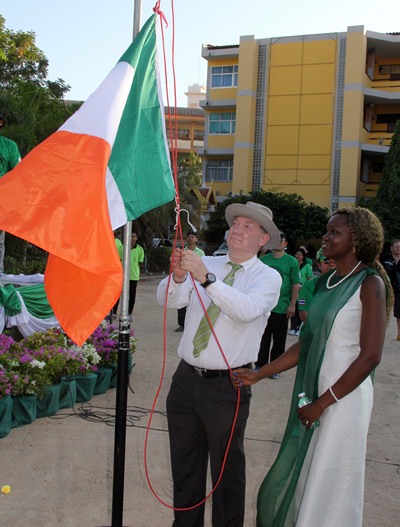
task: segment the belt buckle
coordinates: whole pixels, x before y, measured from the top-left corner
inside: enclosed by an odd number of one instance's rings
[[[204,377],[204,375],[207,371],[206,369],[194,366],[192,366],[193,371],[200,377]]]

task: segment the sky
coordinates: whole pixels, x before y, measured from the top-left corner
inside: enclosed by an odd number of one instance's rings
[[[240,36],[249,35],[261,38],[346,31],[348,26],[364,26],[365,30],[380,32],[400,32],[400,0],[385,0],[384,4],[373,0],[285,0],[270,2],[266,0],[231,0],[227,3],[220,0],[161,0],[160,7],[168,22],[168,27],[164,27],[165,44],[167,56],[168,94],[170,105],[175,104],[174,83],[171,64],[173,55],[176,80],[176,105],[187,106],[186,92],[190,84],[206,85],[207,62],[201,57],[202,44],[223,45],[239,44]],[[15,31],[30,31],[36,34],[36,46],[43,51],[49,61],[49,80],[63,79],[71,88],[66,98],[74,100],[85,100],[101,83],[132,41],[134,6],[141,7],[140,26],[153,14],[154,0],[95,0],[0,0],[0,13],[5,19],[5,28]],[[162,48],[160,43],[159,59],[162,64]],[[168,99],[163,81],[165,105]]]

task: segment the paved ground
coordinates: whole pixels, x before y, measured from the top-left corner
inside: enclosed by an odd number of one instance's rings
[[[12,490],[8,495],[0,495],[0,525],[6,527],[70,527],[111,526],[114,433],[112,419],[116,390],[109,390],[106,394],[95,396],[90,404],[76,405],[74,412],[64,409],[54,418],[42,418],[27,426],[12,430],[8,437],[0,440],[1,461],[0,468],[0,485],[9,484]],[[124,527],[169,527],[172,522],[172,511],[156,499],[149,489],[144,466],[144,443],[149,414],[161,378],[163,359],[163,310],[155,303],[155,291],[158,280],[147,277],[139,283],[134,323],[138,344],[134,360],[129,400],[124,508]],[[392,319],[387,334],[384,356],[376,376],[374,409],[369,436],[364,527],[392,527],[399,524],[400,510],[400,409],[399,381],[400,371],[400,343],[395,341],[395,327]],[[284,428],[294,375],[290,371],[277,380],[265,380],[254,387],[251,412],[246,435],[248,470],[246,527],[255,526],[255,506],[258,487],[277,453]],[[173,332],[176,326],[176,312],[170,309],[166,324],[166,345],[165,378],[161,387],[156,408],[158,412],[152,420],[147,449],[147,466],[152,487],[163,501],[171,505],[171,484],[168,443],[164,413],[166,395],[171,375],[177,363],[176,348],[181,334]],[[211,526],[208,507],[207,527]]]

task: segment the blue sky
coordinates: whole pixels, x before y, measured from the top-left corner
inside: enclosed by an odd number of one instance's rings
[[[362,25],[368,30],[382,32],[400,32],[400,0],[386,0],[380,3],[375,0],[296,0],[283,0],[272,2],[265,0],[228,1],[216,0],[174,0],[175,22],[175,65],[177,89],[177,105],[186,106],[185,92],[190,84],[206,84],[206,61],[200,57],[202,43],[217,45],[238,44],[241,35],[253,35],[258,38],[346,31],[348,26]],[[84,100],[96,89],[129,45],[132,38],[134,0],[0,0],[0,13],[6,20],[6,28],[14,30],[31,31],[35,33],[37,46],[44,52],[50,62],[49,79],[61,78],[72,87],[67,98]],[[170,24],[165,30],[166,48],[171,51],[172,27],[171,0],[161,0],[161,8]],[[141,0],[141,23],[143,24],[152,13],[156,0]],[[173,105],[173,81],[169,70],[169,99]],[[169,50],[167,61],[171,63],[171,54]]]

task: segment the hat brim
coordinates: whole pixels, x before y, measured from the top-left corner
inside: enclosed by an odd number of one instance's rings
[[[268,233],[270,237],[268,241],[264,246],[265,248],[272,249],[277,248],[281,241],[280,231],[274,223],[273,221],[266,217],[266,215],[256,209],[255,210],[244,204],[235,203],[228,205],[225,211],[225,218],[230,228],[235,217],[242,216],[251,219],[260,225]]]

